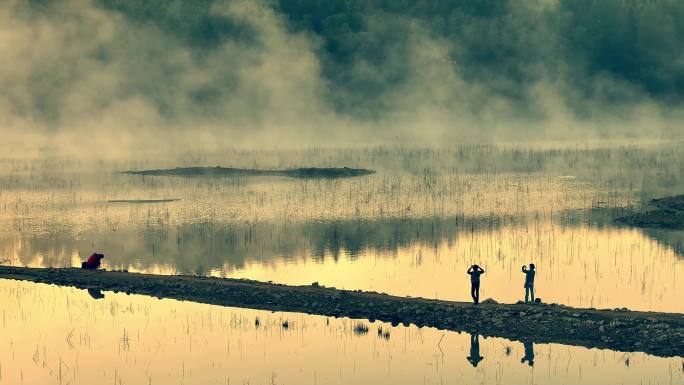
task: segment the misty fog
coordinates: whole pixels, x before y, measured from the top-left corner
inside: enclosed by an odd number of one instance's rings
[[[684,90],[684,55],[680,37],[684,35],[684,5],[678,1],[567,0],[407,1],[355,0],[190,1],[70,0],[8,0],[0,10],[0,123],[4,153],[36,154],[53,149],[72,154],[128,158],[147,152],[173,155],[179,147],[211,151],[226,147],[291,147],[389,144],[424,145],[472,142],[517,142],[645,138],[654,139],[679,138]]]

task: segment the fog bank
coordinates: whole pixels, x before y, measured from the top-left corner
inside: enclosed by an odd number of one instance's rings
[[[614,138],[680,138],[684,84],[684,59],[680,36],[684,36],[684,5],[677,1],[554,0],[420,1],[326,0],[233,1],[9,0],[0,10],[0,124],[4,152],[28,154],[54,150],[74,154],[95,152],[102,156],[127,158],[145,150],[169,155],[186,148],[213,150],[228,146],[261,148],[387,144],[431,144],[557,140],[580,141]]]

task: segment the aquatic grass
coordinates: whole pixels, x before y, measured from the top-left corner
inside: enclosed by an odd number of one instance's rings
[[[38,323],[36,317],[22,318],[17,310],[19,304],[12,299],[7,308],[9,329],[23,333],[30,338],[44,336],[38,345],[10,347],[17,352],[13,372],[4,380],[10,383],[59,383],[58,360],[63,362],[62,383],[92,382],[97,379],[119,383],[166,383],[170,377],[184,383],[258,383],[274,379],[278,382],[312,384],[332,377],[343,383],[371,383],[379,375],[393,383],[410,382],[482,382],[482,370],[497,374],[484,383],[504,383],[513,376],[527,382],[553,383],[553,381],[576,382],[580,372],[584,379],[611,373],[611,377],[625,383],[681,381],[683,374],[678,371],[681,362],[679,358],[663,359],[634,353],[631,360],[636,371],[624,368],[624,353],[591,350],[568,346],[535,346],[536,359],[543,367],[560,368],[550,372],[521,370],[520,357],[500,355],[503,347],[513,343],[493,337],[479,339],[485,359],[475,371],[466,360],[470,348],[468,335],[441,331],[432,328],[396,327],[392,341],[380,343],[377,339],[355,338],[352,329],[358,323],[369,325],[368,321],[220,307],[106,292],[103,300],[93,300],[83,290],[10,282],[8,286],[23,293],[22,308],[42,309],[42,304],[56,301],[59,306],[51,321]],[[83,345],[72,351],[62,339],[72,328],[83,329],[86,325],[96,333],[91,347]],[[124,325],[131,344],[130,352],[111,354],[112,346],[102,343],[106,341],[116,343]],[[299,326],[296,333],[278,333],[284,320],[295,320]],[[37,368],[26,351],[36,348],[47,366]],[[0,289],[3,298],[13,298],[7,286],[5,282]],[[66,296],[70,298],[71,319],[64,305]],[[88,313],[78,317],[79,309],[88,304]],[[379,323],[374,328],[392,330],[386,323]],[[253,321],[257,318],[262,322],[258,331]],[[13,353],[7,348],[3,357],[11,357]],[[113,316],[109,313],[112,307],[120,310]],[[14,336],[4,335],[3,344]],[[439,353],[440,344],[444,354]]]
[[[605,148],[580,147],[560,148],[462,145],[436,148],[378,147],[355,149],[306,149],[294,151],[248,151],[229,149],[218,154],[180,154],[177,160],[139,160],[88,162],[71,157],[56,156],[43,159],[5,159],[0,162],[0,228],[11,236],[0,241],[2,257],[14,263],[64,267],[104,244],[116,258],[105,260],[106,267],[169,273],[230,274],[255,262],[270,267],[281,261],[292,263],[362,258],[368,254],[392,259],[400,250],[418,245],[411,268],[418,273],[432,264],[425,259],[446,257],[438,252],[441,244],[460,241],[470,233],[472,241],[467,258],[493,254],[501,266],[532,249],[538,252],[548,271],[579,265],[588,279],[597,276],[601,267],[599,258],[584,266],[582,257],[597,252],[582,236],[569,242],[568,258],[562,261],[553,255],[555,240],[562,228],[547,229],[546,223],[607,225],[623,208],[638,205],[644,196],[678,190],[683,183],[677,175],[684,162],[679,146],[662,147],[628,146]],[[286,182],[268,178],[252,181],[236,178],[192,180],[123,176],[116,174],[122,169],[194,164],[214,164],[286,168],[304,165],[366,167],[378,169],[378,175],[351,180]],[[659,257],[668,255],[651,242],[649,250],[635,250],[623,258],[630,260],[619,271],[626,285],[639,284],[647,297],[655,269],[637,264],[640,253]],[[175,197],[177,191],[182,200],[153,207],[107,205],[107,200]],[[597,292],[586,291],[563,302],[594,306],[606,302]],[[530,235],[507,237],[506,231],[523,223]],[[678,241],[662,235],[650,235],[675,248]],[[508,256],[502,252],[502,242],[515,242]],[[12,242],[17,239],[25,240],[19,257]],[[590,208],[590,213],[574,213],[576,208]],[[362,237],[375,227],[378,231],[367,238]],[[619,255],[605,257],[617,262]],[[465,257],[454,257],[454,265]],[[74,258],[74,249],[83,254]]]
[[[363,323],[357,322],[353,327],[353,331],[355,335],[360,336],[366,335],[368,333],[369,329],[367,325]]]
[[[378,338],[381,338],[387,341],[388,340],[390,339],[391,333],[389,328],[384,328],[381,324],[377,329],[377,334]]]

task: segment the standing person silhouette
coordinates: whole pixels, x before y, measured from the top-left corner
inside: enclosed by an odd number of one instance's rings
[[[467,274],[469,274],[471,278],[471,295],[475,304],[479,303],[480,276],[486,272],[476,264],[474,264],[468,269]]]
[[[534,290],[534,283],[536,271],[534,263],[530,263],[528,271],[527,266],[522,266],[522,272],[526,274],[524,287],[525,289],[525,302],[528,303],[528,296],[531,296],[531,301],[533,302],[535,301]]]

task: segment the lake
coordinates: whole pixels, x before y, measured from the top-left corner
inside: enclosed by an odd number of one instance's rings
[[[485,268],[480,296],[511,303],[524,298],[522,264],[535,263],[538,271],[536,289],[542,300],[575,306],[682,312],[684,304],[679,297],[683,284],[682,231],[640,229],[616,226],[613,220],[652,197],[681,193],[684,157],[678,145],[635,145],[622,147],[536,148],[477,146],[414,149],[386,148],[245,152],[231,151],[209,155],[189,155],[173,161],[150,160],[89,162],[62,156],[20,160],[0,159],[0,260],[6,264],[29,266],[77,266],[93,252],[105,253],[104,268],[167,274],[188,274],[246,278],[290,284],[318,283],[327,286],[451,300],[469,300],[467,269],[474,262]],[[215,165],[266,168],[349,166],[376,169],[376,174],[356,178],[323,180],[273,177],[244,177],[193,178],[122,175],[119,171],[182,166]],[[178,199],[166,202],[138,203],[134,200]]]
[[[659,358],[640,353],[626,353],[553,344],[538,344],[416,327],[392,326],[385,323],[291,313],[279,313],[222,307],[118,293],[81,290],[34,283],[0,280],[0,297],[3,331],[0,337],[0,383],[15,384],[234,384],[361,384],[383,383],[404,384],[646,384],[678,384],[684,381],[682,358]]]

